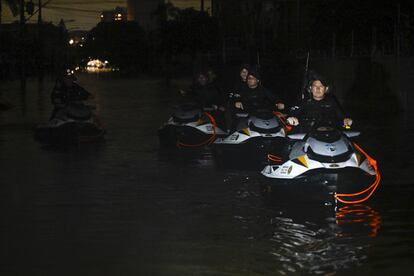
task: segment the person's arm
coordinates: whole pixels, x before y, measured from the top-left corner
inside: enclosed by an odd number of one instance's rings
[[[246,87],[242,89],[237,93],[238,94],[233,95],[233,106],[238,109],[244,109],[243,102],[246,101],[247,97],[247,95],[249,91],[245,91],[249,88]]]
[[[216,106],[215,108],[220,110],[223,111],[226,109],[228,99],[227,95],[224,94],[223,90],[218,87],[218,86],[214,84],[210,84],[209,87],[210,91],[213,98],[212,103]]]
[[[341,123],[342,123],[344,127],[349,127],[352,125],[353,121],[344,111],[344,110],[339,102],[335,96],[331,96],[335,109],[336,115],[340,122]]]
[[[279,96],[267,89],[263,88],[266,96],[271,101],[272,105],[274,105],[276,106],[278,110],[283,110],[285,107],[284,103],[282,101]]]
[[[296,126],[300,123],[300,119],[302,118],[304,111],[304,102],[301,102],[301,103],[294,106],[289,109],[287,121],[290,125]]]
[[[186,97],[194,97],[194,90],[197,88],[196,85],[192,84],[194,85],[192,85],[188,87],[183,89],[179,89],[180,95]]]

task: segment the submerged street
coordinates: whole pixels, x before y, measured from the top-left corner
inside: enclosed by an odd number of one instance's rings
[[[230,169],[218,169],[209,149],[194,155],[159,147],[157,130],[169,117],[178,98],[177,86],[167,86],[164,80],[143,77],[134,79],[95,74],[79,76],[78,83],[94,95],[93,103],[107,131],[105,142],[66,147],[43,146],[33,139],[33,127],[48,120],[52,110],[49,96],[56,80],[47,77],[42,84],[29,79],[24,90],[19,81],[3,81],[0,85],[0,100],[12,104],[14,108],[0,113],[0,217],[1,249],[0,274],[5,275],[311,275],[408,275],[412,269],[414,238],[414,181],[412,176],[414,148],[414,123],[402,114],[394,116],[379,116],[375,113],[358,110],[348,110],[362,134],[360,144],[377,160],[382,177],[379,187],[370,200],[363,204],[350,206],[311,206],[298,201],[296,197],[288,198],[283,203],[270,200],[262,195],[258,171]]]

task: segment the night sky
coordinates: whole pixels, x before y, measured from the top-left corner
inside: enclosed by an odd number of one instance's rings
[[[67,20],[66,25],[69,30],[81,29],[88,30],[95,26],[100,20],[100,15],[103,10],[109,10],[118,6],[122,7],[126,7],[126,0],[90,0],[86,1],[82,0],[53,0],[43,9],[43,20],[46,22],[52,22],[56,24],[62,19]],[[171,0],[172,3],[178,7],[184,8],[191,7],[200,8],[200,0]],[[5,3],[3,3],[3,23],[9,23],[19,19],[18,15],[14,18],[11,14]],[[30,22],[37,22],[37,17],[36,15],[31,18]],[[209,8],[209,1],[207,0],[205,4],[207,9]],[[37,3],[37,0],[33,2]],[[47,0],[43,0],[45,3]]]

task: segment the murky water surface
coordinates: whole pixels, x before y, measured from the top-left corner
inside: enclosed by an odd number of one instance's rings
[[[42,85],[30,79],[23,93],[19,82],[1,82],[0,101],[12,103],[14,108],[0,114],[0,274],[5,275],[334,275],[408,275],[414,271],[411,264],[414,258],[414,183],[413,179],[414,129],[409,120],[397,118],[375,118],[359,115],[364,146],[378,161],[383,178],[373,198],[363,205],[335,209],[324,206],[311,206],[297,201],[295,197],[289,198],[282,204],[267,199],[262,195],[257,171],[217,169],[212,155],[207,151],[193,155],[167,150],[159,150],[157,128],[168,118],[176,99],[173,87],[167,89],[163,81],[146,78],[127,79],[98,75],[82,75],[78,82],[94,94],[97,110],[108,131],[104,143],[61,148],[43,146],[32,139],[32,127],[47,120],[51,111],[49,95],[54,83],[47,77]]]

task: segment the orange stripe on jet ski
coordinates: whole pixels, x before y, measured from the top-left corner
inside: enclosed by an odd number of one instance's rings
[[[308,165],[306,159],[304,155],[300,156],[296,159],[299,160],[307,169],[308,167]]]
[[[248,136],[250,136],[250,133],[248,128],[243,128],[241,131]]]

